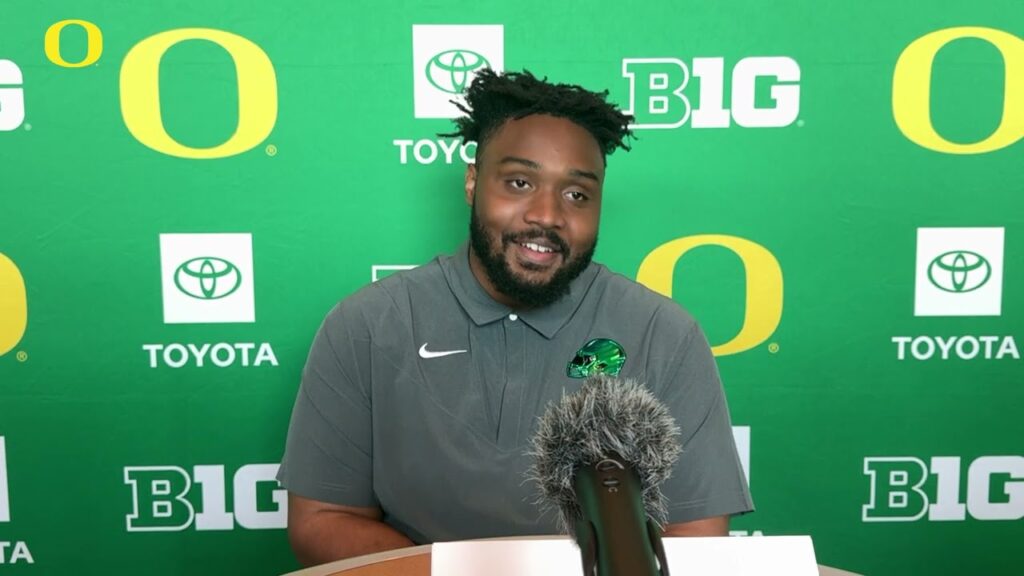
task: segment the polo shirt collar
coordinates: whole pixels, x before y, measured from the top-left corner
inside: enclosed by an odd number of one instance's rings
[[[550,340],[566,324],[579,307],[591,285],[598,274],[600,266],[592,262],[570,285],[570,292],[554,303],[543,308],[516,310],[495,301],[485,291],[471,270],[469,262],[469,242],[464,242],[452,257],[441,259],[442,269],[453,293],[462,307],[477,326],[494,322],[512,313]]]

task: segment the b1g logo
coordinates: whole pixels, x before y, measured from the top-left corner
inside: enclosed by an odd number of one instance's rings
[[[132,466],[124,468],[124,482],[132,489],[132,512],[126,516],[127,532],[142,532],[182,531],[192,526],[197,530],[233,530],[236,524],[247,529],[281,529],[287,527],[287,493],[275,479],[279,464],[251,464],[240,467],[235,473],[233,480],[233,513],[227,511],[225,497],[225,467],[220,465],[198,465],[193,467],[191,476],[184,468],[173,466]],[[195,483],[199,485],[198,495],[194,487]]]
[[[1012,145],[1024,137],[1024,39],[1003,31],[981,27],[955,27],[932,32],[912,42],[898,58],[893,74],[892,105],[894,119],[900,131],[911,141],[925,148],[940,152],[954,154],[978,154],[995,151]],[[937,133],[932,123],[931,112],[932,91],[931,87],[932,67],[936,54],[947,44],[963,38],[976,38],[990,43],[1001,53],[1005,69],[1002,118],[994,132],[981,141],[970,143],[953,143]]]
[[[454,118],[463,114],[451,101],[462,101],[461,95],[472,81],[478,71],[488,67],[499,72],[503,70],[504,50],[502,25],[413,25],[414,112],[416,118]]]
[[[694,58],[691,66],[676,58],[628,58],[622,60],[622,75],[629,80],[629,108],[623,112],[635,115],[635,123],[630,127],[641,129],[671,129],[681,127],[689,121],[692,128],[728,128],[732,120],[741,127],[758,128],[788,126],[797,120],[800,108],[800,85],[801,71],[797,62],[790,57],[779,56],[775,57],[749,57],[741,59],[732,69],[731,95],[727,104],[724,100],[725,63],[723,58]],[[768,93],[772,106],[757,107],[757,86],[761,78],[774,78],[775,82]],[[695,108],[685,92],[691,81],[691,76],[699,79],[699,104]]]
[[[864,459],[864,474],[868,476],[870,483],[869,503],[862,507],[863,522],[907,522],[925,519],[929,521],[964,521],[969,513],[972,518],[979,520],[1019,520],[1024,518],[1024,456],[984,456],[970,462],[966,479],[966,505],[961,498],[961,457],[932,457],[929,465],[917,457],[869,457]]]
[[[746,279],[745,314],[742,326],[738,334],[726,343],[711,348],[714,355],[721,356],[739,353],[753,348],[766,341],[774,332],[780,323],[783,307],[783,278],[781,266],[773,254],[761,245],[739,237],[723,235],[698,235],[677,239],[659,246],[644,259],[637,273],[636,281],[672,299],[674,270],[677,262],[689,251],[706,246],[721,246],[735,253],[743,263]]]
[[[21,70],[13,61],[0,59],[0,131],[12,131],[21,126],[25,118],[23,79]]]

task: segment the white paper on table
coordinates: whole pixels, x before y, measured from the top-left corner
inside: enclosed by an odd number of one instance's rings
[[[667,538],[663,539],[670,570],[673,574],[709,576],[818,576],[818,569],[810,536],[776,536],[771,537]],[[572,540],[562,539],[470,541],[433,544],[431,574],[437,576],[583,576],[579,550]]]

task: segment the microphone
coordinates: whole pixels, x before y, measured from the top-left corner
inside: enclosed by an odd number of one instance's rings
[[[552,403],[540,419],[528,455],[535,457],[527,477],[539,484],[544,512],[555,509],[562,529],[572,535],[580,548],[585,576],[670,575],[660,536],[667,518],[666,501],[658,486],[669,476],[680,451],[679,430],[667,408],[644,387],[633,380],[622,380],[603,374],[588,377],[578,391],[563,396],[560,402]]]

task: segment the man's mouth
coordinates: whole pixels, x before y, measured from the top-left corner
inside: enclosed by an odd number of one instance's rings
[[[559,251],[557,248],[544,244],[533,242],[520,242],[519,245],[527,249],[543,254],[554,253]]]
[[[523,231],[517,234],[506,234],[503,239],[506,245],[511,244],[516,244],[526,250],[539,254],[560,254],[564,255],[569,252],[569,248],[566,242],[553,230],[535,230]]]
[[[555,265],[558,260],[565,257],[567,249],[559,236],[552,238],[547,235],[542,236],[532,235],[532,237],[511,238],[509,244],[515,247],[515,252],[520,266],[530,270],[539,271]]]

